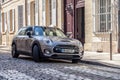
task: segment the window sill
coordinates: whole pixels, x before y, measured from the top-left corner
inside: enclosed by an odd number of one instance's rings
[[[6,32],[1,32],[3,36],[4,34],[5,36]]]
[[[92,32],[95,34],[110,34],[112,32]]]
[[[13,34],[14,34],[15,31],[11,31],[8,33]]]

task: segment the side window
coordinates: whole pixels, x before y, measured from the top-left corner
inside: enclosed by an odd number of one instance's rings
[[[27,32],[31,32],[31,35],[33,33],[33,29],[34,28],[30,27],[26,29],[25,34],[26,36],[27,34]]]
[[[26,28],[21,28],[19,32],[18,31],[18,35],[25,35]]]
[[[43,34],[43,29],[39,27],[36,27],[35,30],[35,35],[37,36],[41,35],[39,36],[43,36],[44,32]]]

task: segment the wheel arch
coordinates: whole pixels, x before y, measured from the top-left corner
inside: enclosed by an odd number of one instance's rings
[[[38,46],[41,51],[41,46],[39,41],[34,41],[31,48],[31,52],[33,52],[33,48],[36,44]],[[33,56],[33,53],[32,54]]]

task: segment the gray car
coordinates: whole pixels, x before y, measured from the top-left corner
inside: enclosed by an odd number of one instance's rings
[[[57,28],[50,27],[36,26],[33,26],[29,27],[25,27],[21,28],[13,39],[12,43],[11,47],[12,45],[12,57],[15,58],[19,58],[17,57],[21,54],[31,56],[33,57],[34,61],[38,62],[46,58],[61,59],[68,59],[72,60],[73,63],[77,63],[80,59],[82,59],[84,51],[83,52],[83,47],[80,41],[77,40],[72,38],[67,37],[63,32],[63,31]]]

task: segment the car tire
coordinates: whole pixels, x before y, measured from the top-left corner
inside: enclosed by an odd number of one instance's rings
[[[36,45],[34,45],[33,50],[33,58],[35,62],[40,62],[40,52],[41,52],[38,46]]]
[[[72,63],[77,63],[81,60],[78,59],[72,59]]]
[[[17,54],[16,45],[14,43],[12,46],[12,53],[11,51],[12,55],[13,58],[18,58],[19,56],[18,52]]]

